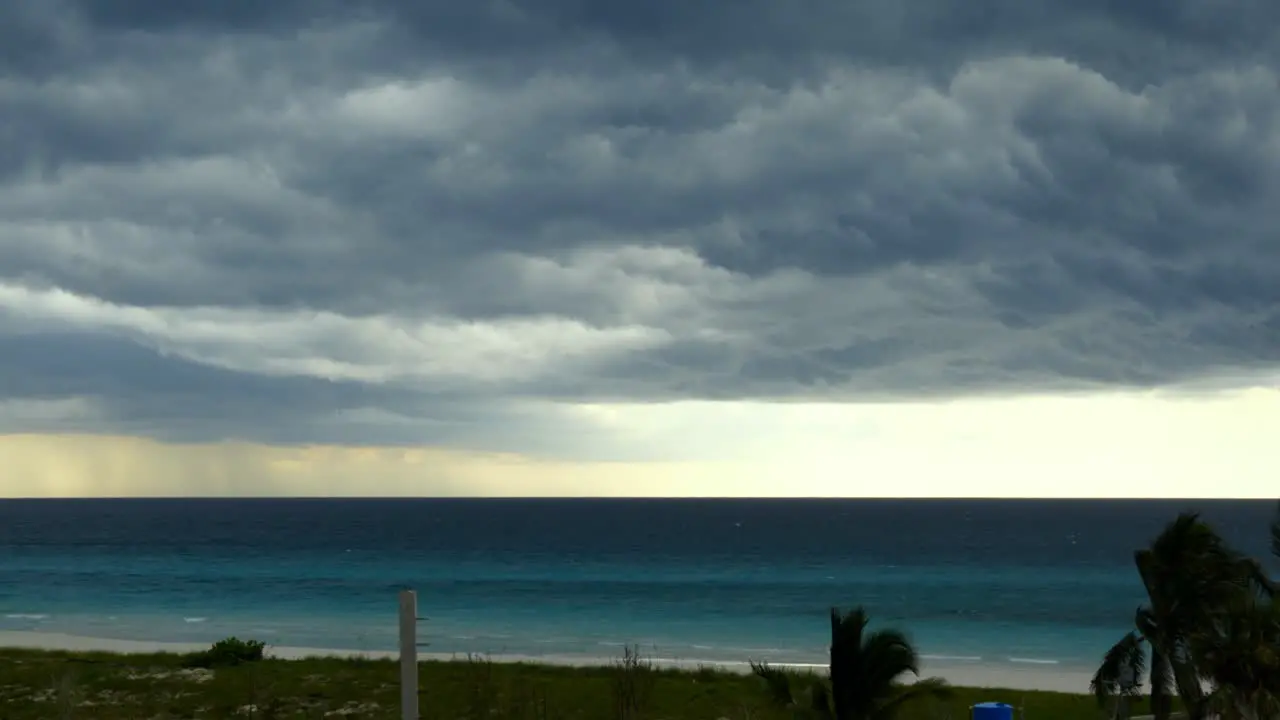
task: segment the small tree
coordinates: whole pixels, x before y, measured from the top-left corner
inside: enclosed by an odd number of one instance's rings
[[[901,682],[904,676],[919,676],[918,654],[906,636],[899,631],[890,629],[866,632],[869,618],[861,606],[846,614],[834,608],[831,612],[831,638],[829,676],[812,684],[801,702],[792,693],[791,675],[762,663],[751,663],[753,672],[765,680],[775,701],[801,715],[828,720],[891,720],[903,706],[917,699],[946,697],[950,690],[942,679],[921,679],[909,684]]]

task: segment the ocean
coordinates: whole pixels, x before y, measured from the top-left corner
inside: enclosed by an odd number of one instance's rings
[[[270,499],[266,500],[73,500],[0,502],[0,631],[34,631],[97,638],[167,642],[209,642],[234,634],[279,646],[356,650],[395,650],[397,594],[404,587],[418,591],[426,653],[535,656],[586,660],[614,658],[629,644],[653,658],[689,662],[824,662],[829,607],[866,606],[875,623],[907,630],[931,666],[958,664],[1089,669],[1126,629],[1143,597],[1131,556],[1183,508],[1199,510],[1240,549],[1265,558],[1273,502],[1119,501]]]

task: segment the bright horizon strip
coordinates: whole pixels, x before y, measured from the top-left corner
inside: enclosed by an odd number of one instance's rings
[[[15,434],[0,436],[0,497],[247,497],[251,496],[792,497],[1275,498],[1280,487],[1280,458],[1274,431],[1280,424],[1280,390],[1258,388],[1183,395],[1157,392],[872,404],[725,402],[683,402],[664,404],[579,404],[570,409],[636,455],[603,462],[564,456],[548,458],[432,447],[274,446],[245,442],[174,444],[111,434]]]

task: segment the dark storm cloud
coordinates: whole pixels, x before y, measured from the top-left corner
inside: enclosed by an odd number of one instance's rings
[[[1004,0],[998,3],[573,1],[409,2],[182,2],[22,0],[0,4],[0,376],[11,429],[33,418],[175,438],[246,437],[276,441],[427,442],[553,448],[556,433],[536,430],[542,400],[658,400],[688,398],[858,398],[1200,383],[1274,370],[1280,356],[1280,4],[1244,1],[1135,3]]]

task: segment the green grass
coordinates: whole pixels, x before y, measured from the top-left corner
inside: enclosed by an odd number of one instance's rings
[[[0,720],[235,718],[301,718],[398,719],[398,667],[394,661],[336,659],[268,660],[212,669],[192,667],[191,657],[172,655],[122,655],[15,650],[0,650]],[[755,677],[709,670],[687,671],[654,670],[642,662],[619,662],[607,668],[578,668],[489,662],[478,658],[448,662],[423,662],[420,669],[421,717],[430,720],[721,720],[791,720],[790,712],[771,706],[761,681]],[[969,705],[984,701],[1001,701],[1024,707],[1027,720],[1103,718],[1091,697],[1049,692],[957,688],[949,702],[911,707],[900,717],[904,720],[967,719]]]

